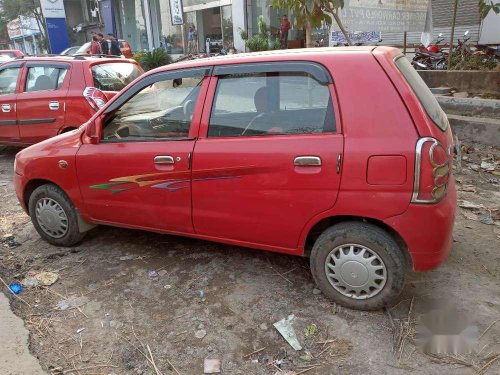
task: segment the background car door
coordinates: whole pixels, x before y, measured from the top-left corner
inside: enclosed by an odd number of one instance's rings
[[[193,69],[168,73],[161,73],[147,77],[129,89],[109,107],[104,115],[101,141],[97,144],[83,144],[77,154],[77,171],[85,206],[93,220],[106,223],[184,233],[192,233],[191,198],[191,156],[198,131],[203,102],[208,83],[204,81],[206,69]]]
[[[252,66],[231,66],[215,68],[216,79],[212,79],[208,97],[214,92],[213,103],[207,99],[199,138],[195,146],[193,162],[193,220],[196,233],[204,235],[257,244],[270,245],[284,250],[296,249],[301,231],[310,219],[333,206],[336,200],[340,179],[340,165],[343,149],[343,139],[333,107],[333,86],[328,75],[318,66],[310,73],[306,65],[303,71],[300,63],[256,64]],[[207,136],[203,137],[205,124],[208,124]]]
[[[69,87],[70,73],[70,65],[62,63],[42,62],[29,62],[25,64],[23,85],[17,98],[17,117],[22,141],[26,143],[36,143],[56,135],[64,125],[66,96]]]
[[[16,106],[17,90],[19,78],[21,70],[21,63],[11,63],[3,66],[0,70],[0,138],[0,142],[19,142],[19,128],[17,124]]]

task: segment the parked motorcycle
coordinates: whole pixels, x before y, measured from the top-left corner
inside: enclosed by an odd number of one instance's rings
[[[443,70],[447,69],[447,59],[448,53],[443,51],[439,45],[444,39],[441,32],[438,36],[436,43],[430,45],[426,47],[422,45],[419,46],[412,61],[412,65],[417,69],[422,70]]]
[[[441,47],[438,45],[444,40],[442,32],[441,34],[440,32],[438,35],[438,37],[435,43],[430,45],[426,47],[425,46],[421,44],[418,48],[419,51],[422,52],[428,52],[437,53],[442,52]]]

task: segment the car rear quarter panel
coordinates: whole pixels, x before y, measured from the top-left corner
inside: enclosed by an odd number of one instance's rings
[[[385,73],[371,53],[363,52],[361,57],[351,52],[335,54],[330,66],[339,102],[344,134],[344,150],[340,191],[337,203],[333,210],[336,215],[350,215],[382,219],[399,214],[406,210],[410,201],[413,187],[414,153],[418,135],[412,120],[398,93]],[[379,179],[371,173],[369,180],[368,165],[369,159],[378,156],[376,173],[383,174],[385,169],[388,176],[381,175]],[[404,159],[406,163],[398,163],[400,178],[393,179],[391,160],[399,160]],[[382,183],[370,183],[374,178]]]

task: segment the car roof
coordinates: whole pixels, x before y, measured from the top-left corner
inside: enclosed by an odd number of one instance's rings
[[[131,62],[136,63],[135,60],[130,59],[107,57],[102,57],[82,55],[75,56],[57,55],[52,56],[37,56],[22,57],[10,61],[25,61],[48,62],[58,62],[81,63],[90,62],[94,63],[109,62]]]
[[[332,47],[312,48],[277,50],[269,51],[246,53],[241,53],[229,55],[203,58],[185,61],[175,62],[166,66],[155,69],[156,72],[166,70],[193,67],[201,67],[209,65],[216,65],[259,62],[270,61],[305,60],[314,61],[316,56],[323,57],[327,54],[334,56],[337,54],[350,54],[354,55],[365,54],[370,54],[376,48],[380,48],[383,52],[385,49],[387,53],[395,48],[387,47],[365,46],[355,46],[351,47]]]

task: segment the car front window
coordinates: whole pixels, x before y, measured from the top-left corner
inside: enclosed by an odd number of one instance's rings
[[[109,116],[104,126],[102,140],[110,142],[159,140],[188,137],[196,102],[204,76],[200,75],[186,78],[162,80],[142,89]]]

